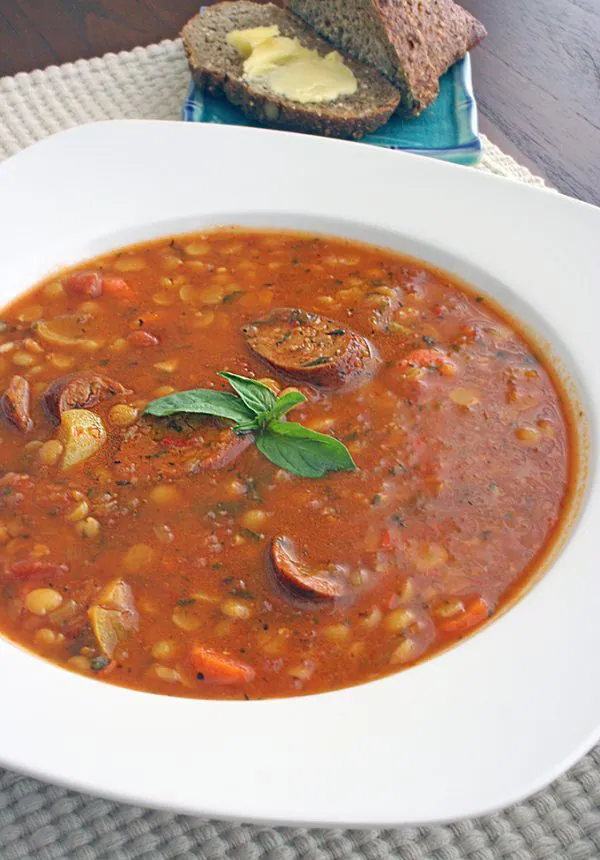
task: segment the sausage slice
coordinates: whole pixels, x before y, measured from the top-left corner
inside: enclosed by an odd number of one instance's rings
[[[215,471],[228,468],[255,441],[252,434],[237,435],[217,419],[190,415],[176,423],[177,429],[173,430],[173,422],[161,418],[145,417],[126,431],[123,441],[116,455],[115,464],[119,479],[130,480],[135,477],[150,480],[173,480],[207,471]]]
[[[332,389],[357,381],[373,373],[377,362],[372,348],[367,339],[337,322],[296,308],[280,308],[274,310],[268,315],[245,326],[242,332],[250,348],[273,367],[300,381]]]
[[[124,387],[121,383],[95,372],[78,372],[60,378],[51,383],[45,391],[43,397],[46,406],[51,415],[60,421],[62,412],[67,410],[89,408],[112,396],[132,394],[131,390]]]
[[[191,474],[202,471],[217,471],[225,468],[234,462],[254,441],[253,435],[249,433],[238,435],[229,428],[222,428],[208,449],[190,465],[188,470]]]
[[[24,433],[29,432],[33,427],[33,422],[30,415],[30,387],[28,381],[24,378],[18,375],[14,375],[11,379],[5,392],[2,397],[2,410],[6,418],[19,430]]]
[[[324,571],[315,571],[307,564],[297,558],[293,542],[285,536],[277,536],[272,539],[270,550],[271,561],[276,574],[281,583],[295,592],[300,592],[303,596],[319,600],[330,600],[344,596],[346,592],[346,585],[342,580],[329,575]]]

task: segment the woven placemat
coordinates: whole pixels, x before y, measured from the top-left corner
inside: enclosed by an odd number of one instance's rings
[[[446,826],[359,831],[273,828],[196,819],[109,802],[50,785],[0,769],[0,860],[176,860],[351,860],[563,860],[589,860],[600,857],[600,746],[548,789],[503,813]],[[123,118],[176,119],[189,82],[186,62],[179,42],[167,41],[158,45],[0,80],[0,160],[47,135],[75,125],[96,120]],[[485,139],[480,169],[531,184],[544,184]]]

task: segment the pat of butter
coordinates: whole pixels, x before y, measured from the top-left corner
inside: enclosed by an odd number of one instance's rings
[[[244,76],[248,81],[260,83],[286,99],[300,103],[316,103],[333,101],[338,97],[355,93],[358,85],[354,74],[344,63],[339,53],[332,51],[323,57],[316,51],[303,47],[299,40],[280,36],[277,26],[230,32],[226,41],[244,57]]]
[[[278,26],[259,27],[250,29],[234,31],[230,32],[226,37],[229,45],[236,49],[243,58],[248,58],[257,47],[263,42],[271,38],[280,34]]]

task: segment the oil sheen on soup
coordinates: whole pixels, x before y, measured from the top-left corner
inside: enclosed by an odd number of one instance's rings
[[[4,309],[0,330],[0,630],[10,639],[71,670],[136,689],[180,696],[251,699],[322,692],[374,679],[405,668],[451,645],[498,613],[536,574],[556,539],[572,486],[572,448],[566,399],[542,355],[496,307],[438,270],[388,251],[331,237],[229,229],[162,240],[120,250],[49,279]]]

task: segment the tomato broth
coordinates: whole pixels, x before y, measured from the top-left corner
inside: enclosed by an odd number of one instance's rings
[[[120,250],[48,279],[4,309],[0,332],[0,389],[3,393],[0,437],[0,628],[7,637],[66,668],[139,690],[193,697],[253,699],[322,692],[382,677],[429,657],[474,631],[500,611],[535,576],[559,532],[573,479],[573,446],[566,398],[543,354],[496,306],[444,273],[388,250],[336,238],[239,228],[164,239]]]

